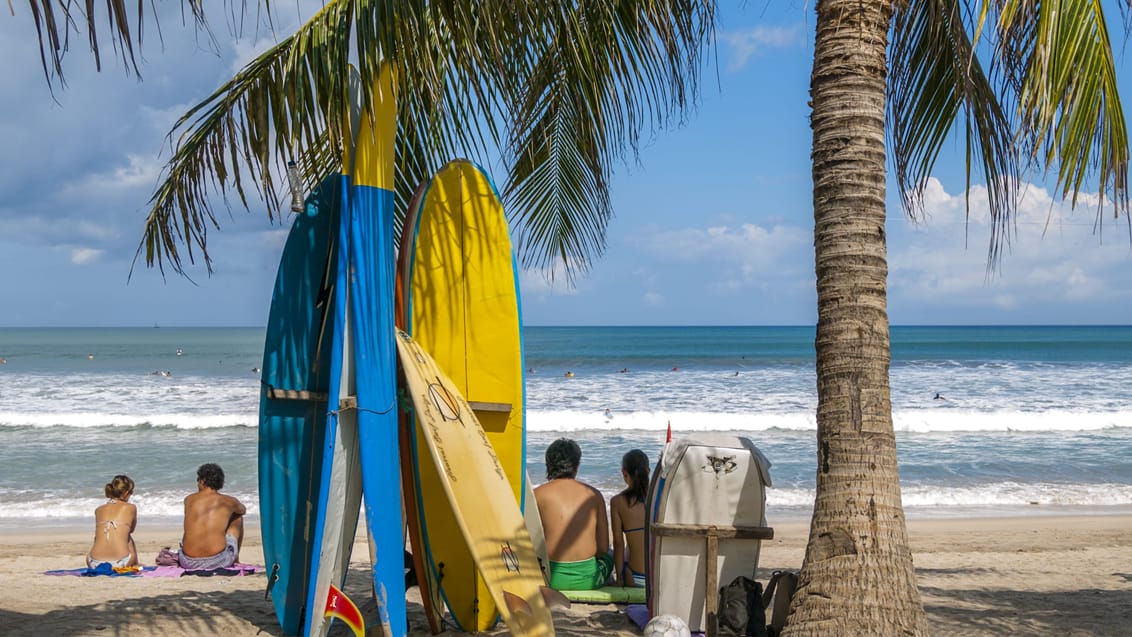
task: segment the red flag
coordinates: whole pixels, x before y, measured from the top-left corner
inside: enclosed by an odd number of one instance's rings
[[[671,423],[669,420],[668,422],[666,438],[666,443],[670,443],[672,439],[672,432]]]
[[[364,619],[358,607],[337,587],[330,585],[327,598],[327,602],[324,616],[340,619],[350,627],[356,637],[364,637]]]

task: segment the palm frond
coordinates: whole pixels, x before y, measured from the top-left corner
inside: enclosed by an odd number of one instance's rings
[[[340,152],[348,110],[350,1],[329,4],[295,33],[255,59],[209,97],[179,119],[169,137],[179,133],[162,182],[154,195],[135,260],[144,253],[147,264],[183,273],[184,262],[177,244],[184,243],[189,263],[195,263],[194,247],[199,249],[206,268],[211,274],[211,260],[206,246],[208,229],[219,227],[211,202],[218,195],[228,205],[231,190],[246,209],[249,189],[267,201],[269,217],[279,206],[277,183],[281,158],[298,158],[306,182],[313,186],[321,177],[340,166]]]
[[[144,26],[146,20],[145,3],[140,1],[131,7],[123,0],[105,0],[105,27],[101,25],[102,20],[92,0],[80,3],[76,0],[27,0],[39,43],[41,63],[48,87],[65,86],[63,61],[70,48],[70,37],[85,35],[97,70],[102,71],[102,46],[108,41],[128,74],[141,77],[137,57],[143,42]],[[211,33],[202,0],[182,0],[183,6],[188,8],[196,29]],[[154,14],[153,19],[160,37],[160,26]],[[264,1],[270,14],[269,0]]]
[[[1002,6],[1000,24],[1003,55],[1010,55],[1011,82],[1018,88],[1022,148],[1032,162],[1047,169],[1056,168],[1059,194],[1076,206],[1079,195],[1089,179],[1096,175],[1100,182],[1102,195],[1112,203],[1114,216],[1129,213],[1129,197],[1127,176],[1129,156],[1127,128],[1118,95],[1116,71],[1103,8],[1099,0],[1065,0],[1037,2],[1030,0],[1005,0]]]
[[[206,248],[207,230],[218,227],[212,200],[236,198],[246,209],[251,189],[267,200],[269,217],[280,204],[275,187],[283,160],[296,160],[308,185],[342,166],[347,68],[350,56],[355,54],[362,86],[369,86],[381,63],[392,62],[398,82],[397,198],[402,215],[415,187],[450,159],[467,156],[484,164],[502,149],[509,160],[509,206],[526,263],[547,264],[557,260],[572,268],[601,253],[610,216],[608,181],[613,162],[635,147],[642,131],[660,125],[692,104],[702,55],[715,21],[711,3],[679,0],[583,4],[513,0],[479,3],[338,0],[330,3],[295,34],[255,60],[177,123],[175,151],[155,196],[138,253],[148,264],[184,273],[180,245],[185,243],[190,264],[198,248],[210,273],[212,263]],[[371,95],[362,94],[362,108],[371,108]]]
[[[952,131],[961,111],[965,114],[967,192],[972,182],[973,156],[987,181],[990,214],[992,219],[988,266],[993,267],[999,260],[1004,242],[1009,240],[1009,223],[1016,207],[1019,163],[1012,137],[1013,124],[1000,105],[998,94],[979,61],[969,29],[973,27],[977,37],[985,16],[980,16],[977,25],[965,25],[959,4],[953,0],[926,0],[898,4],[894,13],[888,91],[889,120],[887,124],[896,176],[905,208],[914,219],[923,212],[923,191],[945,141]]]
[[[602,254],[606,229],[613,215],[609,197],[610,172],[617,159],[638,148],[641,133],[665,125],[672,116],[684,113],[695,101],[700,68],[714,28],[714,5],[708,1],[637,2],[564,4],[544,11],[534,20],[542,30],[530,57],[531,75],[512,111],[509,150],[512,168],[506,191],[523,264],[535,268],[561,264],[568,277],[587,267],[590,258]]]

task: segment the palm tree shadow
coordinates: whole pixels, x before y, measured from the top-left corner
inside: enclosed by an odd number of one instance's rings
[[[241,618],[256,628],[256,635],[283,636],[270,603],[264,602],[262,590],[191,591],[183,590],[172,593],[148,596],[135,596],[125,599],[101,601],[95,604],[72,606],[39,614],[32,614],[0,610],[0,625],[4,626],[4,634],[16,635],[49,634],[68,634],[83,626],[83,632],[98,631],[100,635],[113,636],[175,634],[223,634],[232,632],[232,624],[222,618],[233,616]]]
[[[1087,634],[1092,636],[1125,635],[1132,620],[1132,590],[1107,590],[1094,588],[1069,591],[1038,591],[962,588],[921,587],[925,609],[929,615],[933,634],[997,634],[1030,637]]]

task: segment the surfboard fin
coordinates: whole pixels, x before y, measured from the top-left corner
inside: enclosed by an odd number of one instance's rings
[[[532,617],[533,613],[531,608],[527,601],[521,597],[508,591],[504,590],[504,599],[508,609],[514,615],[520,615],[526,618]]]
[[[540,591],[546,603],[551,610],[565,610],[570,608],[571,604],[570,600],[560,592],[547,586],[541,586]]]

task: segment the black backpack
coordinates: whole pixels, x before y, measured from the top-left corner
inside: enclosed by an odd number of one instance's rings
[[[767,637],[765,608],[762,599],[762,584],[744,576],[740,576],[719,590],[718,623],[718,634],[722,637]]]

